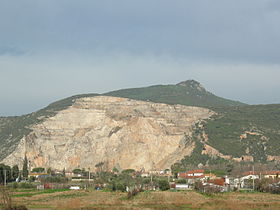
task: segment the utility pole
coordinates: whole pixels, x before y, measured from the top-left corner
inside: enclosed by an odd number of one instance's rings
[[[6,169],[4,169],[4,186],[6,186]]]
[[[150,178],[151,176],[151,183],[152,191],[154,187],[153,184],[153,174],[152,172]]]
[[[255,185],[254,181],[255,177],[254,168],[254,164],[253,166],[253,192],[255,189]]]

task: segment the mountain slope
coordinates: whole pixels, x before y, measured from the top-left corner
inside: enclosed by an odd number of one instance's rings
[[[196,126],[188,124],[188,132],[189,136],[184,139],[181,133],[182,146],[187,144],[186,150],[176,150],[178,155],[171,155],[162,159],[161,166],[166,166],[178,161],[178,157],[182,158],[182,165],[195,164],[214,164],[220,161],[230,160],[241,161],[256,161],[260,162],[273,161],[280,161],[280,114],[280,105],[263,105],[253,106],[221,98],[207,91],[197,81],[189,80],[175,85],[161,85],[142,88],[129,89],[110,92],[105,94],[107,96],[114,96],[133,99],[142,100],[142,102],[137,102],[133,105],[126,107],[131,112],[124,112],[119,119],[117,114],[112,114],[109,122],[106,114],[98,124],[94,124],[99,115],[89,118],[85,115],[75,116],[75,118],[64,118],[65,122],[59,121],[62,127],[58,126],[58,130],[62,128],[60,133],[55,133],[55,137],[61,135],[68,139],[72,131],[67,127],[63,127],[64,123],[72,123],[79,122],[79,126],[88,120],[96,126],[112,122],[116,118],[121,121],[132,117],[140,118],[144,116],[148,117],[152,111],[153,115],[152,121],[156,119],[157,114],[164,115],[161,112],[153,109],[140,110],[136,108],[133,111],[133,106],[139,103],[145,103],[152,104],[156,107],[159,103],[172,104],[163,112],[169,115],[173,112],[177,113],[177,117],[165,119],[167,124],[160,128],[160,135],[163,139],[170,134],[168,126],[172,125],[179,128],[183,126],[187,122],[180,121],[181,116],[179,110],[174,109],[174,104],[189,105],[207,108],[216,112],[209,118],[201,118]],[[47,124],[51,127],[57,125],[51,120],[56,118],[67,110],[74,110],[77,103],[86,98],[94,99],[99,94],[85,94],[70,97],[51,104],[45,108],[36,112],[30,114],[17,117],[0,117],[0,160],[4,159],[9,155],[13,153],[13,158],[19,161],[20,157],[15,155],[14,150],[23,157],[24,151],[24,147],[30,143],[36,143],[38,138],[43,135],[44,137],[40,144],[44,145],[44,141],[48,141],[54,138],[52,134],[39,129],[35,133],[34,129],[43,125],[47,122],[55,124]],[[136,123],[138,121],[128,121],[137,135],[146,131],[147,127]],[[103,134],[104,138],[99,140],[106,142],[109,138],[111,131],[114,133],[119,131],[118,126],[113,126]],[[68,149],[66,151],[72,151],[78,148],[82,151],[79,144],[66,144]],[[121,139],[132,138],[128,132],[116,137],[120,143]],[[84,136],[80,139],[75,137],[77,142],[89,141],[88,137]],[[87,110],[88,103],[82,103],[83,105],[78,109]],[[112,108],[111,112],[117,112],[112,106],[112,104],[102,108],[106,110],[110,107]],[[125,151],[123,147],[116,146],[116,150],[120,152]],[[132,144],[131,148],[138,147],[142,144]],[[59,148],[63,144],[52,142]],[[131,100],[122,98],[129,104]],[[36,162],[43,163],[44,158]],[[91,137],[91,141],[101,136],[97,137]],[[145,138],[156,138],[148,135]],[[36,150],[43,151],[39,146]],[[110,157],[110,151],[105,153]],[[153,126],[149,123],[143,123],[146,125]],[[91,132],[88,127],[84,130]],[[85,143],[85,148],[90,147]],[[92,132],[96,128],[91,128]],[[21,150],[16,149],[21,146]],[[156,155],[161,152],[155,152]],[[125,166],[134,166],[128,164]]]
[[[204,107],[213,107],[211,108],[229,106],[244,105],[243,103],[232,101],[218,97],[207,91],[197,82],[193,80],[187,80],[189,81],[182,82],[176,85],[161,85],[143,88],[130,89],[115,91],[103,95],[129,98],[137,100],[151,101],[153,102],[171,104],[177,104]],[[33,113],[16,117],[6,117],[0,118],[0,160],[12,152],[16,147],[20,140],[31,132],[30,127],[34,124],[41,122],[50,117],[55,115],[59,111],[65,109],[73,104],[75,100],[84,97],[93,97],[99,94],[83,94],[81,95],[76,95],[53,103],[43,109]]]
[[[255,161],[263,161],[270,160],[272,156],[280,156],[280,107],[279,103],[274,105],[256,105],[240,107],[221,109],[218,115],[212,119],[207,121],[205,125],[205,131],[209,139],[208,141],[210,145],[214,147],[224,154],[230,154],[236,157],[251,155]]]
[[[15,150],[20,140],[31,132],[31,126],[35,124],[39,123],[50,117],[55,115],[59,111],[64,109],[72,105],[77,98],[95,96],[99,94],[84,94],[82,95],[78,95],[74,96],[64,99],[58,101],[51,104],[45,108],[33,113],[25,115],[12,117],[0,117],[0,160],[2,159]]]
[[[229,164],[228,161],[247,162],[259,162],[263,163],[274,162],[274,164],[279,164],[280,160],[280,104],[275,104],[271,105],[259,105],[236,107],[219,108],[217,114],[208,119],[195,127],[192,138],[195,142],[195,147],[191,155],[184,158],[172,167],[183,169],[200,164],[206,164],[210,165],[215,164]]]
[[[190,138],[192,130],[192,126],[202,120],[208,118],[214,113],[208,109],[196,107],[190,107],[179,105],[168,105],[164,104],[139,101],[122,98],[103,96],[98,96],[94,97],[87,97],[77,98],[71,106],[57,112],[54,116],[47,118],[43,121],[32,125],[30,133],[22,138],[16,149],[2,161],[9,165],[19,164],[20,166],[25,153],[30,163],[30,167],[49,167],[62,170],[63,169],[71,170],[75,168],[90,168],[95,169],[95,165],[101,162],[105,163],[106,168],[111,170],[114,167],[127,168],[151,170],[158,170],[168,168],[175,162],[180,160],[191,152],[193,148],[193,144]]]
[[[219,107],[238,106],[242,106],[246,104],[239,102],[226,99],[217,96],[205,90],[205,88],[198,82],[194,80],[186,80],[188,81],[181,82],[176,85],[160,85],[141,88],[136,88],[119,90],[106,93],[104,95],[120,97],[131,98],[131,99],[149,101],[160,103],[173,104],[178,104],[190,106],[194,106],[212,108]]]

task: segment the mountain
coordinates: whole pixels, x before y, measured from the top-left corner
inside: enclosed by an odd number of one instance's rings
[[[235,161],[239,162],[246,161],[264,162],[275,161],[280,161],[280,131],[280,105],[258,105],[253,106],[221,98],[209,92],[200,84],[192,79],[173,85],[163,85],[114,91],[104,94],[87,94],[73,96],[53,103],[41,110],[30,114],[17,117],[0,117],[0,160],[8,165],[21,164],[26,153],[32,167],[50,167],[60,169],[64,168],[71,169],[76,167],[93,168],[97,163],[104,162],[109,170],[113,167],[143,169],[147,170],[169,168],[176,163],[180,167],[192,164],[216,164],[220,162]]]
[[[194,106],[210,108],[220,107],[237,106],[243,106],[246,104],[236,101],[229,100],[217,96],[209,92],[198,82],[194,80],[186,80],[188,81],[181,82],[176,85],[159,85],[141,88],[136,88],[119,90],[106,93],[104,95],[128,98],[138,100],[150,101],[159,103],[174,104],[178,104],[190,106]]]
[[[279,159],[280,151],[280,104],[275,104],[273,105],[254,105],[220,109],[217,115],[210,120],[205,122],[205,131],[208,136],[208,144],[215,148],[225,155],[231,155],[234,157],[251,156],[254,161],[262,162],[277,159]]]
[[[58,111],[65,109],[73,104],[77,98],[86,97],[93,97],[99,94],[83,94],[74,96],[55,102],[51,104],[45,108],[33,113],[21,116],[11,117],[0,117],[0,160],[4,158],[9,154],[15,150],[20,140],[25,136],[29,134],[32,130],[32,125],[37,124],[57,114]]]
[[[104,96],[98,96],[94,97],[85,97],[76,99],[73,105],[60,111],[55,115],[46,119],[42,122],[31,125],[31,132],[21,139],[16,149],[2,161],[5,163],[11,165],[22,162],[22,158],[26,155],[29,161],[31,167],[49,167],[64,170],[62,169],[72,170],[75,168],[90,168],[94,169],[96,164],[103,162],[109,170],[115,167],[124,169],[129,168],[151,170],[158,170],[168,168],[175,162],[180,160],[192,151],[193,143],[188,140],[191,135],[192,125],[211,116],[214,112],[204,108],[177,105],[173,106],[164,104],[158,104],[121,98]]]
[[[191,155],[184,158],[178,162],[177,167],[184,168],[189,165],[196,165],[200,164],[207,165],[226,163],[227,164],[231,161],[244,163],[243,162],[269,163],[280,164],[280,104],[275,104],[271,105],[257,105],[233,107],[221,108],[215,110],[216,114],[197,125],[193,130],[193,134],[192,138],[195,143],[194,149]]]

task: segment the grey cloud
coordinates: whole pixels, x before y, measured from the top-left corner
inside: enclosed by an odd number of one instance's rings
[[[47,0],[43,1],[35,0],[9,0],[0,2],[0,76],[0,115],[7,115],[15,113],[27,113],[58,99],[79,93],[98,92],[104,92],[116,89],[149,85],[174,83],[191,78],[198,80],[217,95],[250,103],[275,103],[280,101],[278,91],[280,87],[279,83],[280,49],[280,4],[278,0],[237,0],[233,1],[217,0],[117,0]]]
[[[172,1],[162,0],[144,0],[140,1],[122,0],[91,1],[87,0],[78,1],[64,0],[56,1],[52,0],[42,1],[28,0],[20,3],[14,0],[5,2],[2,8],[0,25],[4,32],[0,36],[0,40],[26,47],[34,51],[47,50],[56,51],[62,49],[66,50],[97,51],[123,51],[137,54],[149,53],[161,54],[166,53],[172,56],[185,56],[195,59],[204,59],[257,62],[279,62],[280,32],[278,25],[280,18],[279,10],[274,6],[278,1],[266,0],[239,0],[233,1],[215,0],[194,0],[190,1],[176,0]]]
[[[0,56],[6,55],[17,56],[24,55],[25,53],[24,51],[15,47],[7,46],[0,46]]]

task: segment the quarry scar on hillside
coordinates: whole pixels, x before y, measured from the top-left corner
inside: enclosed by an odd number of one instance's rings
[[[15,150],[2,161],[10,165],[22,163],[25,154],[30,162],[30,167],[49,167],[60,170],[65,168],[70,170],[76,168],[92,168],[100,162],[104,162],[108,170],[114,167],[119,167],[123,169],[130,168],[138,170],[157,170],[169,168],[174,163],[181,160],[185,156],[191,154],[195,144],[191,141],[192,127],[201,120],[207,119],[215,113],[211,110],[203,108],[179,105],[169,105],[158,103],[139,101],[123,98],[104,96],[98,96],[94,97],[85,97],[76,99],[72,105],[60,111],[55,115],[50,117],[39,123],[31,126],[31,132],[27,135],[23,137]]]

